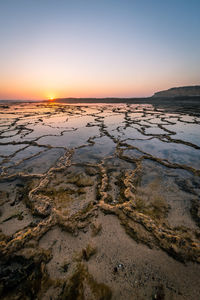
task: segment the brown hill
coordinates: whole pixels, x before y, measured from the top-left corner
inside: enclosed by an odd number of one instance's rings
[[[187,96],[200,96],[200,85],[196,86],[191,86],[177,87],[171,88],[167,90],[157,92],[152,96],[155,97],[170,97]]]

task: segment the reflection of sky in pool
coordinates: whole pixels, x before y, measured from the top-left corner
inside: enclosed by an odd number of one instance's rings
[[[144,141],[134,141],[133,145],[137,147],[143,151],[147,153],[162,159],[167,159],[169,162],[181,164],[186,164],[192,167],[196,168],[200,168],[200,150],[195,149],[189,146],[184,145],[175,143],[163,142],[156,138],[153,139]]]
[[[166,159],[172,163],[185,164],[197,169],[200,167],[200,150],[194,148],[183,144],[189,142],[194,144],[200,146],[200,131],[199,118],[187,114],[167,113],[163,110],[154,110],[153,105],[139,104],[128,105],[124,104],[115,104],[111,105],[103,104],[95,104],[76,105],[40,103],[31,103],[29,104],[11,105],[0,112],[0,161],[5,173],[8,167],[10,175],[13,167],[17,171],[24,170],[31,172],[31,170],[39,170],[41,158],[48,162],[43,169],[45,170],[63,155],[64,151],[71,149],[75,149],[74,156],[77,161],[82,161],[90,160],[94,162],[99,162],[106,157],[115,155],[116,149],[119,143],[132,146],[161,159]],[[141,157],[141,153],[127,148],[124,152],[125,155],[136,157]],[[173,143],[173,139],[180,140],[183,143]],[[29,162],[32,167],[28,169]]]

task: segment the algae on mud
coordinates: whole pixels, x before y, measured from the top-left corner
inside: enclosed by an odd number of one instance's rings
[[[148,104],[131,104],[71,105],[56,103],[31,103],[2,106],[0,112],[0,172],[0,250],[1,256],[0,267],[0,294],[2,299],[171,299],[200,299],[200,280],[198,275],[200,270],[200,165],[200,149],[199,145],[200,131],[200,113],[177,108],[170,109]]]

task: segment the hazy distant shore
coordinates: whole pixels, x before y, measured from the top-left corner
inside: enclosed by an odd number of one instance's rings
[[[115,97],[97,98],[56,98],[52,101],[48,100],[28,100],[30,99],[24,100],[19,100],[21,99],[13,100],[0,100],[0,103],[4,103],[33,102],[49,102],[70,103],[153,103],[151,104],[158,103],[163,103],[170,102],[171,104],[181,102],[185,102],[189,101],[190,102],[199,103],[200,101],[200,96],[179,96],[175,97],[151,97],[131,98],[125,98],[121,97],[119,98]]]

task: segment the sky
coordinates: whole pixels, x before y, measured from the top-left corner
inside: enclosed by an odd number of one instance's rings
[[[151,96],[154,92],[176,86],[193,85],[200,84],[200,0],[194,0],[68,0],[0,0],[0,99],[42,99],[66,97],[136,97]]]

